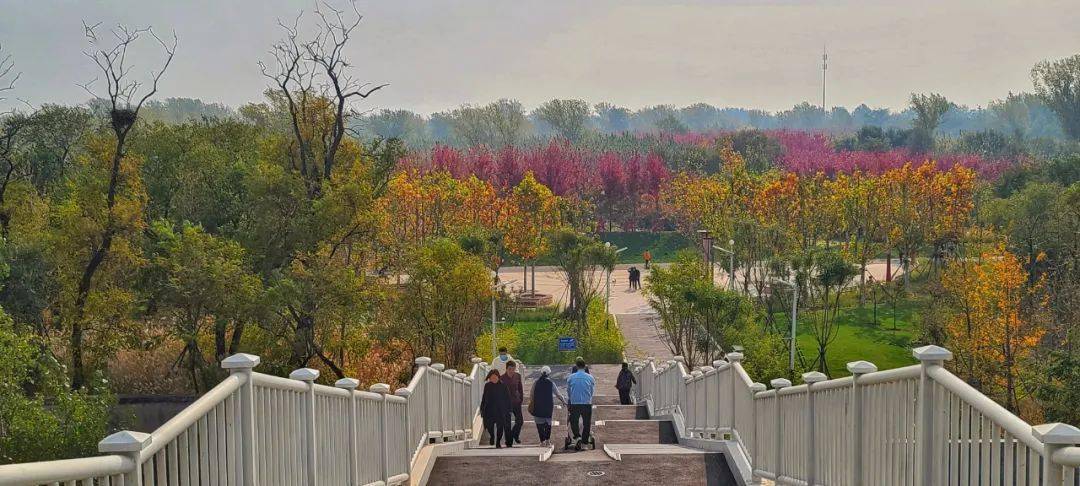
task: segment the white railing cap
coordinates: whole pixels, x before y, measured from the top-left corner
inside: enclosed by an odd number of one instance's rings
[[[646,356],[645,360],[648,362],[652,362],[656,360],[657,359],[653,356]]]
[[[478,364],[484,362],[484,360],[478,357],[472,357],[471,359],[471,363],[476,364]]]
[[[1080,429],[1072,425],[1061,423],[1050,423],[1040,425],[1032,426],[1032,433],[1035,438],[1044,444],[1059,445],[1073,445],[1080,444]]]
[[[827,380],[828,378],[825,374],[817,371],[802,373],[802,378],[804,382],[809,384],[816,383]]]
[[[878,371],[878,368],[874,364],[867,361],[861,360],[847,363],[846,367],[849,372],[853,374],[866,374]]]
[[[395,395],[403,397],[407,397],[411,396],[412,392],[413,391],[409,390],[407,387],[403,387],[401,388],[400,388],[395,391]]]
[[[765,391],[767,388],[766,384],[755,382],[750,385],[750,387],[751,391],[756,393]]]
[[[666,365],[670,367],[670,366],[674,366],[678,361],[671,359],[666,362]]]
[[[467,376],[466,375],[463,379],[463,381],[467,384],[472,384],[473,380],[471,377]]]
[[[431,358],[427,357],[418,357],[414,359],[414,363],[421,366],[426,366],[431,364],[432,362]]]
[[[787,379],[782,378],[778,378],[770,381],[770,385],[775,389],[779,389],[792,386],[792,382]]]
[[[673,357],[673,361],[679,362],[681,363],[685,363],[685,357],[680,355],[679,355]]]
[[[431,368],[437,371],[442,371],[445,369],[445,365],[441,363],[437,363],[430,365]]]
[[[925,346],[913,349],[912,353],[915,358],[921,361],[926,362],[941,361],[952,360],[953,356],[952,352],[944,348],[934,345]]]
[[[706,365],[707,366],[703,366],[699,369],[706,374],[715,370],[716,369],[715,367]]]
[[[136,452],[140,451],[149,446],[152,442],[152,438],[150,434],[124,430],[112,434],[101,440],[98,444],[98,450],[102,453],[113,453]]]
[[[235,369],[251,369],[258,366],[262,359],[256,355],[244,353],[239,353],[230,356],[222,360],[221,364],[221,368],[230,370]]]
[[[301,381],[310,382],[315,381],[320,375],[320,371],[316,369],[308,368],[301,368],[291,372],[288,378]]]
[[[691,373],[692,377],[697,378],[703,376],[703,372],[699,369],[695,370],[694,369]]]
[[[744,357],[743,353],[739,352],[726,353],[725,357],[728,362],[731,363],[741,362]]]
[[[466,377],[467,376],[465,373],[457,372],[454,376],[459,379],[462,379]]]
[[[351,390],[354,390],[359,387],[360,383],[357,379],[351,378],[343,378],[335,381],[335,387],[340,388]]]
[[[720,368],[726,364],[727,364],[727,362],[723,360],[715,360],[713,361],[712,362],[712,366],[717,369]]]
[[[370,392],[382,394],[386,394],[390,392],[390,385],[383,383],[375,383],[370,386],[369,389]]]

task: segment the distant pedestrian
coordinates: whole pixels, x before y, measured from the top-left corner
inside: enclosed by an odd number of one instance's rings
[[[585,371],[586,366],[584,360],[578,359],[576,363],[578,370],[567,379],[569,406],[570,429],[575,439],[581,444],[589,443],[592,413],[592,401],[594,393],[595,383],[594,378]]]
[[[523,401],[523,388],[521,375],[516,372],[516,364],[512,359],[506,363],[506,372],[500,376],[500,380],[508,389],[510,400],[510,407],[509,411],[513,418],[513,424],[510,430],[508,441],[508,445],[514,442],[521,443],[520,438],[520,433],[523,423],[522,405]]]
[[[630,285],[630,290],[636,290],[640,288],[640,271],[635,267],[630,267],[628,270],[629,276],[628,280]]]
[[[541,368],[541,376],[536,381],[533,386],[531,399],[529,405],[529,412],[535,422],[541,445],[548,446],[550,442],[555,398],[565,405],[568,401],[562,395],[557,386],[549,377],[551,370],[547,365]]]
[[[500,347],[498,350],[498,355],[494,357],[491,364],[492,368],[498,371],[502,376],[506,371],[506,366],[509,361],[514,359],[508,352],[506,347]],[[515,360],[518,369],[517,370],[518,373],[524,373],[525,367],[523,363],[519,360]]]
[[[625,405],[632,405],[630,394],[632,387],[637,382],[629,368],[628,363],[624,362],[617,378],[616,384],[615,386],[618,391],[620,399],[620,404]]]
[[[512,447],[512,442],[509,432],[510,397],[508,389],[500,380],[498,371],[490,370],[487,375],[479,409],[485,427],[489,435],[489,445],[493,445],[500,449],[505,435],[507,447]]]
[[[649,250],[646,249],[643,254],[644,266],[645,269],[649,269],[652,260],[652,256]]]

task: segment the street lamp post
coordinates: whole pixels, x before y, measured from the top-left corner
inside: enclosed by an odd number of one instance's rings
[[[612,269],[607,271],[606,282],[606,286],[605,293],[606,291],[605,310],[608,313],[610,313],[610,301],[611,279],[612,272],[614,267]],[[616,256],[623,251],[624,251],[628,248],[624,247],[615,251]],[[605,247],[610,249],[612,246],[610,242],[605,242]]]
[[[713,281],[714,274],[713,269],[713,258],[712,251],[714,247],[712,243],[713,239],[708,229],[702,229],[697,231],[702,239],[702,246],[705,262],[708,268],[708,276],[711,284]]]
[[[729,240],[730,250],[718,246],[714,246],[711,248],[725,252],[729,255],[729,264],[728,285],[729,291],[734,291],[735,287],[734,285],[735,281],[734,266],[734,240]]]
[[[516,282],[516,280],[512,280],[502,283],[499,282],[498,272],[492,270],[493,282],[492,287],[493,293],[491,301],[491,337],[492,357],[494,358],[497,354],[497,310],[496,305],[499,291],[512,283]]]

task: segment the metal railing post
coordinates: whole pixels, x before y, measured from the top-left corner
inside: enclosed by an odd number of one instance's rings
[[[457,405],[458,407],[456,379],[457,369],[449,368],[442,373],[447,377],[446,381],[447,385],[446,390],[446,395],[444,400],[448,409],[447,414],[449,422],[449,429],[451,440],[457,440],[458,436],[458,432],[457,424],[458,418]]]
[[[347,423],[348,431],[347,436],[348,446],[347,451],[348,455],[349,485],[359,485],[359,475],[357,455],[358,448],[356,428],[357,422],[356,397],[355,391],[359,386],[359,381],[352,378],[343,378],[335,382],[335,387],[347,390],[349,393],[349,407],[347,419]]]
[[[315,399],[314,382],[320,375],[319,370],[308,368],[301,368],[290,373],[290,379],[302,381],[307,385],[307,391],[304,395],[303,420],[304,428],[304,450],[306,460],[304,466],[307,486],[316,486],[318,483],[315,415]]]
[[[868,361],[854,361],[846,364],[847,369],[852,375],[852,381],[850,422],[851,442],[850,473],[849,484],[857,485],[863,483],[863,464],[864,444],[863,437],[864,419],[863,400],[861,386],[861,377],[866,374],[876,372],[878,367]]]
[[[918,471],[916,486],[935,486],[941,478],[940,466],[936,449],[939,445],[934,443],[935,431],[935,417],[938,407],[934,391],[933,381],[929,374],[929,370],[934,367],[942,366],[945,360],[952,360],[952,353],[946,349],[932,345],[913,349],[913,356],[921,362],[918,400],[921,404],[918,408],[918,418],[916,422],[916,471]]]
[[[421,401],[420,408],[423,412],[423,422],[422,424],[424,428],[421,433],[421,437],[425,440],[421,441],[426,444],[431,440],[429,434],[431,426],[428,414],[428,404],[430,403],[428,397],[431,384],[427,383],[429,378],[429,374],[426,369],[431,363],[431,359],[427,357],[418,357],[413,361],[417,366],[417,372],[421,374],[422,378],[419,385],[422,391],[419,397]]]
[[[404,415],[404,429],[406,433],[404,452],[404,463],[407,471],[411,466],[411,455],[409,450],[414,439],[408,436],[410,430],[411,422],[410,413],[408,413],[408,402],[412,393],[406,386],[395,390],[395,395],[406,399],[406,412]]]
[[[780,391],[783,389],[791,386],[791,382],[786,379],[781,378],[771,380],[770,384],[773,388],[775,392],[774,398],[775,402],[775,430],[776,430],[774,447],[775,469],[774,473],[777,483],[779,483],[779,478],[783,471],[782,462],[783,436],[784,427],[783,426],[783,416],[781,408]]]
[[[467,396],[466,380],[467,376],[466,374],[460,372],[455,375],[460,384],[460,395],[457,401],[457,405],[459,408],[459,416],[458,418],[461,422],[461,431],[462,429],[461,439],[463,440],[468,438],[469,423],[467,416],[469,407],[466,405],[466,401],[472,401]]]
[[[379,394],[381,403],[380,420],[381,445],[379,453],[381,457],[381,467],[383,480],[383,484],[389,484],[390,471],[389,467],[387,413],[388,415],[388,400],[387,395],[390,391],[390,385],[383,383],[375,383],[368,388],[370,392]]]
[[[128,486],[143,486],[142,466],[140,462],[140,452],[151,445],[152,439],[151,435],[146,433],[130,431],[120,431],[106,437],[98,443],[98,450],[102,453],[114,453],[124,455],[133,462],[133,469],[123,475],[124,484]]]
[[[434,376],[436,377],[435,382],[435,400],[437,429],[442,442],[446,442],[447,440],[445,433],[446,428],[443,422],[443,409],[445,398],[443,394],[443,387],[445,365],[441,363],[431,364],[431,368],[437,372]]]
[[[262,446],[256,443],[254,428],[254,397],[252,377],[252,370],[260,364],[260,357],[252,354],[240,353],[228,357],[222,360],[221,366],[232,374],[242,375],[243,379],[243,384],[239,390],[239,405],[241,416],[241,422],[236,441],[240,450],[242,466],[236,470],[238,476],[237,483],[244,486],[253,486],[259,483],[255,466],[255,448]]]
[[[731,412],[729,425],[732,439],[735,439],[735,409],[737,385],[738,374],[735,365],[741,363],[744,357],[743,353],[737,352],[733,352],[726,355],[726,359],[729,364],[727,373],[728,372],[730,391],[730,402]]]
[[[764,392],[767,388],[765,384],[756,382],[750,386],[751,396],[751,405],[750,410],[751,416],[751,429],[750,433],[752,438],[752,446],[750,462],[752,472],[755,468],[755,461],[759,460],[761,452],[757,435],[757,425],[756,398],[754,398],[757,393]]]
[[[1063,466],[1053,461],[1053,455],[1062,448],[1080,444],[1080,429],[1072,425],[1061,423],[1050,423],[1031,427],[1033,436],[1043,444],[1044,450],[1042,460],[1042,484],[1055,486],[1063,484]]]
[[[806,385],[806,400],[807,400],[805,421],[807,429],[806,440],[806,482],[810,485],[816,485],[817,475],[816,469],[817,463],[816,441],[815,410],[814,384],[827,380],[827,376],[820,372],[807,372],[802,375],[803,380]]]

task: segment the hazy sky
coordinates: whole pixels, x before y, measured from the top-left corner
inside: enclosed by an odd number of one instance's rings
[[[820,103],[820,49],[829,45],[829,104],[903,107],[910,92],[936,91],[961,104],[982,105],[1011,91],[1032,90],[1028,72],[1036,61],[1080,53],[1080,0],[849,0],[845,1],[445,0],[359,1],[365,20],[349,54],[365,80],[391,84],[368,104],[370,108],[401,107],[427,113],[467,103],[481,103],[504,97],[520,99],[528,108],[553,97],[577,97],[591,102],[608,101],[634,108],[657,104],[685,105],[695,102],[778,110],[805,100]],[[313,3],[297,0],[0,0],[0,42],[13,56],[23,74],[16,95],[32,103],[85,101],[87,94],[76,85],[96,76],[82,50],[86,47],[81,21],[153,26],[159,32],[175,31],[181,40],[177,56],[162,85],[159,97],[193,97],[235,105],[259,99],[266,84],[257,65],[280,34],[276,19],[290,19]],[[139,56],[137,71],[148,71],[151,58]]]

